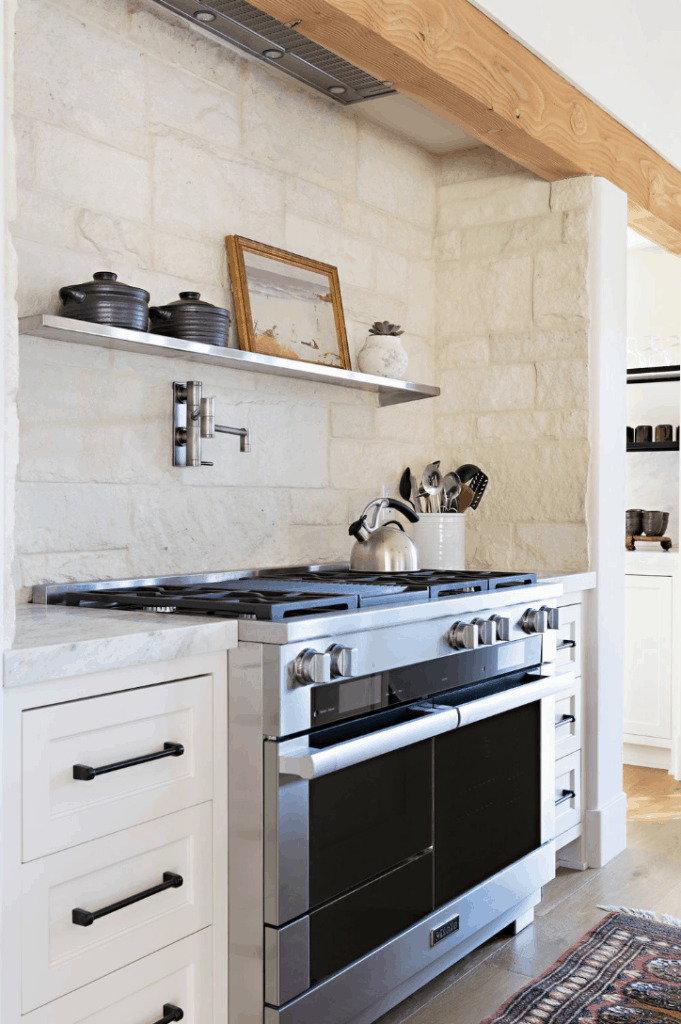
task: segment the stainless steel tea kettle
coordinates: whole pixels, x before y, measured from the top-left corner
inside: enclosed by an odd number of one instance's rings
[[[380,515],[384,509],[391,508],[399,511],[412,523],[419,522],[419,517],[411,507],[391,498],[378,498],[368,504],[359,519],[351,524],[348,532],[356,538],[351,554],[350,568],[355,571],[374,572],[389,572],[412,571],[418,569],[418,549],[399,522],[393,519],[379,526]],[[369,513],[375,508],[373,523],[369,523]]]

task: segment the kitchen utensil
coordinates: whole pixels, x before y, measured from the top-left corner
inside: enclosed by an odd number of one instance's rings
[[[640,535],[642,531],[642,520],[643,510],[639,509],[628,509],[625,514],[626,532],[629,535]]]
[[[655,442],[670,442],[673,438],[673,426],[670,424],[660,424],[655,426]]]
[[[474,476],[469,485],[475,494],[470,506],[473,510],[477,509],[487,486],[489,482],[488,476],[481,471]]]
[[[653,434],[651,425],[638,425],[635,429],[635,443],[648,443],[652,442]]]
[[[416,478],[414,474],[410,472],[411,496],[411,500],[414,507],[417,512],[420,513],[424,511]]]
[[[457,469],[456,472],[463,484],[469,483],[475,476],[481,472],[480,468],[472,464],[464,464]]]
[[[473,491],[468,484],[462,484],[461,492],[458,498],[458,509],[459,513],[463,513],[468,508],[469,508],[473,501],[475,496]]]
[[[667,518],[665,523],[665,513],[661,511],[643,511],[642,516],[642,532],[648,536],[662,536],[670,515],[666,514]]]
[[[399,493],[405,502],[412,504],[411,493],[411,472],[409,467],[407,467],[400,478],[399,487]]]
[[[440,495],[442,491],[442,475],[439,469],[439,460],[426,466],[422,476],[422,489],[427,496],[428,510],[431,513],[439,512],[440,506]]]
[[[444,511],[449,511],[461,492],[461,480],[455,472],[451,472],[446,474],[443,479],[442,484],[444,495]]]
[[[148,306],[149,294],[146,290],[121,283],[114,272],[94,272],[92,281],[60,288],[59,294],[63,304],[60,314],[65,317],[106,325],[143,331],[147,331],[149,312]]]
[[[413,571],[419,568],[418,552],[417,548],[400,523],[393,519],[379,526],[381,511],[390,508],[400,511],[411,523],[418,523],[420,518],[410,506],[391,498],[378,498],[368,504],[357,521],[353,522],[349,528],[350,535],[357,538],[351,552],[350,567],[353,571],[374,572],[396,572]],[[375,509],[373,522],[368,522],[372,509]]]
[[[151,322],[151,333],[157,333],[172,337],[177,337],[192,341],[224,347],[228,345],[231,320],[230,312],[200,299],[200,293],[192,291],[179,292],[179,299],[164,306],[155,306],[148,309]]]

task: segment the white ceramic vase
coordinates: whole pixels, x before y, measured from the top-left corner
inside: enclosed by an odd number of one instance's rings
[[[404,376],[408,363],[408,356],[402,344],[399,336],[391,335],[370,335],[367,338],[365,345],[358,355],[359,369],[364,373],[400,379]]]
[[[418,549],[419,567],[423,569],[462,570],[466,569],[465,534],[465,513],[425,513],[421,515],[419,521],[412,526],[413,539]]]

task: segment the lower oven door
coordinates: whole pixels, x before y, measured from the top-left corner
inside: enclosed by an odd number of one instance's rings
[[[409,719],[329,746],[310,746],[310,737],[265,744],[265,916],[266,1004],[276,1008],[318,987],[445,907],[554,839],[553,761],[555,724],[553,694],[567,686],[565,677],[536,677],[521,686],[459,706],[437,705],[409,707]]]

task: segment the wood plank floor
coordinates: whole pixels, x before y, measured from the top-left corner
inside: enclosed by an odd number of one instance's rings
[[[555,879],[544,888],[543,902],[536,907],[534,924],[512,938],[507,932],[496,936],[383,1017],[376,1024],[474,1024],[493,1014],[508,997],[541,973],[605,915],[598,904],[650,909],[681,918],[681,783],[676,782],[663,770],[624,766],[624,788],[628,795],[628,848],[603,869],[580,872],[560,868]]]

